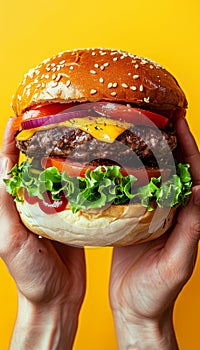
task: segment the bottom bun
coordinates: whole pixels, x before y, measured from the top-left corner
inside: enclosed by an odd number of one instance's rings
[[[30,204],[25,201],[23,202],[17,202],[17,208],[23,223],[28,228],[34,233],[41,236],[70,245],[79,246],[126,246],[136,243],[140,243],[157,238],[169,229],[169,227],[173,224],[177,207],[169,208],[157,208],[152,211],[148,211],[145,207],[135,204],[117,206],[113,205],[103,209],[82,211],[73,214],[71,210],[67,209],[61,212],[49,215],[43,212],[37,204]]]

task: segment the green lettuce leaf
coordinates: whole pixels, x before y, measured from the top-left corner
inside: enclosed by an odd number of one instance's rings
[[[151,178],[150,182],[146,185],[141,187],[133,186],[137,180],[133,175],[123,176],[120,171],[120,167],[116,165],[110,166],[98,166],[94,171],[87,170],[84,178],[78,177],[68,176],[66,172],[60,173],[54,166],[41,171],[33,168],[29,162],[26,161],[20,165],[15,165],[9,173],[12,177],[3,180],[6,184],[6,190],[14,197],[16,201],[22,201],[21,197],[22,189],[27,189],[29,196],[36,196],[43,201],[44,197],[44,193],[47,191],[51,192],[52,200],[59,200],[60,196],[64,193],[70,204],[73,212],[84,209],[100,208],[108,204],[113,204],[117,205],[137,202],[148,208],[148,210],[152,210],[152,203],[156,202],[159,207],[171,207],[177,204],[186,205],[191,191],[192,182],[188,164],[177,164],[177,174],[175,174],[168,180],[163,183],[161,177],[157,178]]]

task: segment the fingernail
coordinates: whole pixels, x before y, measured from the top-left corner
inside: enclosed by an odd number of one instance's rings
[[[8,171],[8,158],[6,157],[2,157],[0,160],[0,175],[2,176],[6,176]]]

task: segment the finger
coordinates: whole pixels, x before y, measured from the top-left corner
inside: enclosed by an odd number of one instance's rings
[[[2,150],[1,148],[0,158],[4,157],[4,156],[8,157],[11,161],[13,165],[14,165],[18,160],[19,153],[16,147],[16,144],[14,136],[15,132],[12,127],[13,119],[13,117],[10,117],[8,121],[5,129],[4,136],[2,144]]]
[[[179,149],[182,150],[183,155],[185,163],[189,163],[190,165],[190,170],[192,177],[194,185],[199,185],[200,183],[200,154],[195,140],[192,134],[189,129],[189,127],[185,119],[183,118],[178,118],[176,125],[178,140],[179,145]]]
[[[5,130],[0,157],[0,206],[1,222],[9,222],[11,221],[10,214],[11,213],[15,214],[16,210],[15,205],[11,196],[6,192],[6,188],[5,184],[3,180],[4,179],[8,177],[7,174],[8,172],[18,160],[18,153],[16,150],[14,135],[14,132],[11,126],[13,121],[13,118],[9,118]],[[12,222],[15,217],[14,216],[16,215],[12,216]],[[19,221],[18,218],[17,221]]]
[[[189,202],[187,206],[180,211],[177,219],[177,223],[169,238],[165,247],[164,256],[166,253],[166,261],[169,261],[169,263],[174,269],[180,277],[184,275],[188,278],[188,274],[192,273],[192,269],[193,270],[198,248],[198,244],[200,237],[200,186],[195,186],[192,191],[192,194]]]

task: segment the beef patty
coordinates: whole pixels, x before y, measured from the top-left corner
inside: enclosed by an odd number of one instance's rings
[[[79,162],[86,161],[90,161],[93,159],[109,159],[119,163],[129,164],[133,156],[139,158],[146,164],[153,165],[158,158],[166,163],[170,156],[171,158],[171,152],[177,147],[177,139],[173,132],[168,132],[162,131],[156,128],[151,128],[143,126],[132,126],[121,134],[113,143],[102,142],[94,138],[89,134],[79,129],[70,128],[63,126],[45,130],[37,131],[32,137],[25,141],[17,141],[17,147],[29,157],[40,158],[42,157],[53,156],[69,158]]]

